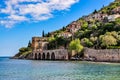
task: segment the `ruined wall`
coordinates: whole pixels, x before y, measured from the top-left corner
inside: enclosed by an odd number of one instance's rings
[[[84,50],[84,57],[86,60],[99,61],[113,62],[120,62],[120,49],[102,49],[98,50],[86,48]]]

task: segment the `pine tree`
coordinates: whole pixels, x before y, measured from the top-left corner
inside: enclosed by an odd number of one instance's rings
[[[62,30],[65,31],[66,28],[63,26]]]
[[[47,37],[50,37],[50,34],[49,31]]]
[[[43,29],[42,36],[43,37],[45,37],[44,31]]]
[[[97,12],[96,8],[93,13],[93,14],[97,13]]]
[[[28,46],[29,47],[31,47],[31,41],[29,41]]]

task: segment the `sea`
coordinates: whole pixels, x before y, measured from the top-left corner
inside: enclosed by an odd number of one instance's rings
[[[27,60],[11,59],[8,57],[0,57],[0,80],[120,80],[120,63],[111,63],[95,62],[77,61],[51,61],[33,60]]]

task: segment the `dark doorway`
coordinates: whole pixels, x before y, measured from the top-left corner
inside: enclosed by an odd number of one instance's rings
[[[43,53],[42,58],[42,60],[45,60],[45,53]]]
[[[32,52],[30,56],[33,60],[34,58],[33,59],[33,54]]]
[[[45,59],[49,60],[50,59],[50,55],[48,51],[47,56],[47,58]]]
[[[40,61],[41,59],[41,53],[39,53],[38,58]]]
[[[55,56],[54,51],[51,55],[51,60],[55,60]]]
[[[35,60],[37,60],[37,53],[35,53]]]

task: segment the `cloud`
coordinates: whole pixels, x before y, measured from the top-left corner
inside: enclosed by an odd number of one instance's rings
[[[0,4],[0,15],[3,15],[1,16],[0,17],[0,25],[2,25],[8,28],[12,27],[15,24],[26,21],[34,22],[35,21],[39,21],[46,20],[53,17],[54,16],[53,12],[54,14],[54,11],[59,11],[68,10],[71,6],[79,1],[80,0],[6,0],[2,2],[5,4],[3,5],[4,4]]]

